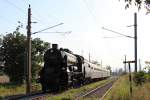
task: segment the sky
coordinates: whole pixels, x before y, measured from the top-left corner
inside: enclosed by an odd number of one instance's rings
[[[59,47],[68,48],[76,54],[81,55],[88,59],[89,52],[92,60],[96,60],[100,62],[102,59],[103,66],[110,65],[114,71],[117,68],[123,68],[124,55],[127,55],[127,60],[134,60],[134,39],[125,37],[120,37],[120,35],[101,29],[103,27],[119,32],[126,35],[134,36],[134,27],[126,27],[134,24],[134,12],[137,12],[138,26],[138,59],[141,59],[141,64],[143,68],[145,66],[144,62],[150,59],[150,52],[149,54],[150,49],[149,45],[150,41],[149,37],[150,37],[149,31],[150,15],[146,15],[146,11],[143,7],[139,12],[135,6],[133,6],[128,9],[125,9],[125,5],[124,0],[82,0],[0,0],[0,13],[1,11],[0,18],[0,33],[4,35],[8,33],[13,32],[18,24],[17,21],[21,21],[24,27],[21,29],[21,33],[26,35],[27,17],[27,11],[29,4],[31,5],[32,21],[38,23],[32,23],[32,33],[48,27],[56,25],[60,23],[64,23],[64,24],[48,30],[43,32],[32,35],[32,38],[40,38],[45,41],[51,43],[58,43]],[[72,32],[70,34],[58,33],[54,32],[66,32],[70,31]],[[106,37],[113,37],[111,38],[104,38]],[[134,67],[132,64],[132,68]]]

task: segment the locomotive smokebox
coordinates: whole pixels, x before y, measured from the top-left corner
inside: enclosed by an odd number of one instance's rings
[[[52,49],[58,49],[58,44],[52,44]]]

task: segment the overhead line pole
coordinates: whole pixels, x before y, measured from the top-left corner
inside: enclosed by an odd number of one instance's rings
[[[31,73],[31,9],[29,4],[28,13],[28,19],[27,32],[27,72],[26,85],[26,92],[27,94],[31,92],[31,76],[32,78]]]
[[[135,49],[135,72],[137,72],[137,13],[134,13],[134,39],[135,43],[134,41],[135,45],[134,43]]]
[[[134,26],[134,37],[126,35],[123,34],[112,30],[108,29],[104,27],[102,27],[102,29],[115,33],[129,38],[134,38],[134,53],[135,67],[135,72],[137,72],[137,13],[134,13],[134,25],[126,26],[129,27]]]
[[[91,57],[89,52],[89,62],[91,62]]]
[[[31,59],[31,35],[34,34],[39,33],[44,31],[55,27],[61,25],[65,23],[62,23],[49,27],[39,31],[32,33],[31,32],[31,23],[35,23],[33,22],[31,22],[31,9],[29,4],[28,13],[28,21],[27,25],[28,23],[27,28],[27,66],[26,73],[27,71],[26,80],[26,91],[27,95],[29,93],[31,93],[31,77],[32,79],[31,70],[32,65],[31,67],[32,64],[30,63],[32,62]]]
[[[127,71],[126,63],[124,63],[124,68],[125,74]],[[124,58],[125,57],[124,61],[126,62],[126,56],[125,54]]]

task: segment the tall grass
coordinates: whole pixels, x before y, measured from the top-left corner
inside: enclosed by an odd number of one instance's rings
[[[134,92],[132,98],[132,100],[150,100],[150,82],[148,82],[142,85],[143,86],[138,86],[134,87]]]
[[[142,86],[138,86],[133,83],[132,85],[133,87],[133,92],[131,96],[129,88],[129,82],[128,75],[126,75],[121,77],[116,81],[118,82],[115,82],[112,88],[109,93],[108,93],[104,99],[105,100],[150,100],[150,81],[148,84],[148,82],[143,84]]]
[[[128,91],[129,91],[129,87],[128,86],[129,82],[126,80],[128,80],[127,77],[122,77],[124,78],[120,78],[116,81],[118,82],[115,82],[112,89],[105,99],[103,100],[129,100],[129,95],[130,95]]]
[[[7,84],[3,85],[0,85],[0,96],[5,96],[14,95],[20,93],[21,94],[25,93],[25,85],[19,85],[19,86],[11,84]]]
[[[26,85],[24,84],[20,85],[12,84],[1,84],[0,87],[0,98],[7,96],[21,94],[25,94],[26,92]],[[30,90],[34,91],[41,90],[41,88],[39,84],[33,83],[32,85],[32,89]]]

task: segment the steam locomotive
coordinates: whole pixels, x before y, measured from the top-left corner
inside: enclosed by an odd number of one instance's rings
[[[61,49],[63,48],[58,49],[58,45],[56,44],[52,44],[52,48],[47,50],[44,55],[44,66],[41,70],[39,74],[40,78],[40,82],[42,87],[42,91],[46,92],[47,91],[57,91],[61,89],[65,89],[69,87],[69,86],[76,87],[80,86],[86,83],[91,81],[96,80],[103,78],[109,77],[110,75],[110,71],[107,70],[102,68],[99,66],[88,61],[81,56],[76,54],[73,54],[70,50],[66,49]]]

